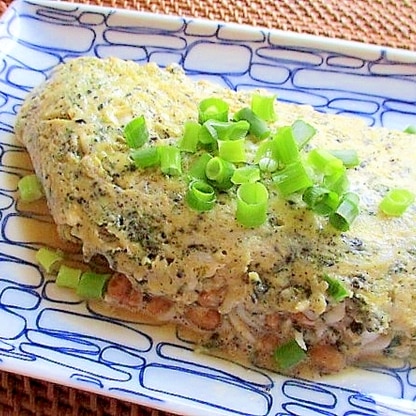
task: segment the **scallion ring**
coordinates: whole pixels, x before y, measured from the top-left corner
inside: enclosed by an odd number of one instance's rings
[[[223,159],[233,163],[242,163],[247,161],[246,148],[246,142],[244,138],[240,139],[234,140],[218,140],[218,155]]]
[[[255,182],[253,183],[245,183],[240,185],[237,191],[237,203],[236,218],[239,223],[246,227],[256,227],[261,225],[266,221],[268,204],[268,192],[266,187],[260,182]]]
[[[157,147],[160,159],[160,163],[161,171],[165,174],[172,176],[179,176],[182,172],[181,161],[181,157],[179,148],[172,146],[166,145],[162,145]]]
[[[301,161],[297,161],[288,165],[283,169],[276,172],[272,177],[273,181],[284,196],[288,196],[289,195],[303,190],[312,186],[313,183],[309,175]]]
[[[179,147],[181,151],[192,153],[196,152],[199,140],[199,137],[201,126],[200,124],[194,121],[187,121],[184,125],[184,130],[183,135],[179,143]]]
[[[329,296],[331,296],[335,302],[340,302],[346,298],[350,296],[350,293],[341,281],[337,279],[326,274],[322,278],[327,282],[328,286],[327,293],[328,291]]]
[[[34,174],[30,174],[22,177],[18,182],[18,187],[20,195],[20,199],[25,202],[33,202],[42,198],[44,194],[43,188],[41,183],[38,177]]]
[[[281,370],[286,370],[295,366],[305,359],[307,355],[304,349],[302,349],[295,339],[293,339],[288,341],[276,348],[273,355],[276,362],[278,366]]]
[[[206,176],[210,181],[214,182],[216,187],[221,190],[225,190],[231,188],[232,186],[231,178],[235,170],[234,164],[219,157],[214,157],[210,159],[206,165],[205,172]]]
[[[270,134],[270,129],[267,123],[252,111],[249,107],[245,107],[237,112],[234,116],[234,120],[239,121],[246,120],[249,124],[249,133],[255,137],[261,140],[267,138]]]
[[[142,146],[147,142],[149,138],[149,134],[144,116],[137,117],[130,121],[124,128],[124,137],[128,146],[134,149],[138,148]]]
[[[415,194],[406,189],[393,188],[384,196],[379,205],[379,209],[385,214],[389,216],[401,216],[411,205],[415,199]]]
[[[303,149],[305,146],[316,133],[316,129],[314,127],[300,119],[298,119],[293,123],[291,127],[293,136],[298,146],[299,150]]]
[[[209,184],[201,180],[195,180],[190,182],[186,196],[186,200],[190,208],[194,210],[202,212],[211,210],[213,208],[216,201],[216,194],[214,188]]]
[[[80,277],[78,285],[76,289],[76,293],[81,297],[88,299],[98,299],[102,298],[108,281],[111,276],[110,274],[105,274],[97,273],[90,271],[85,271]]]
[[[286,126],[278,129],[278,130],[273,139],[273,140],[279,161],[286,165],[297,161],[300,157],[298,145],[293,135],[292,129],[290,126]]]
[[[153,146],[151,147],[145,147],[138,149],[133,150],[130,155],[136,167],[141,168],[146,168],[160,164],[160,154],[157,147]]]
[[[236,169],[235,170],[231,178],[232,183],[237,184],[249,183],[253,183],[259,181],[261,177],[259,168],[255,166],[249,165],[245,166],[243,166]]]
[[[251,101],[251,109],[257,116],[266,121],[275,121],[277,117],[276,115],[275,108],[276,95],[264,95],[257,93],[253,93]]]
[[[308,155],[308,162],[319,172],[325,175],[331,176],[339,173],[344,171],[345,169],[344,165],[342,160],[332,154],[328,151],[324,149],[319,149],[317,148],[310,151]]]
[[[328,215],[335,211],[339,203],[339,198],[338,194],[326,188],[316,185],[308,188],[303,192],[302,198],[305,203],[306,203],[311,210],[319,215]]]
[[[344,232],[349,230],[353,222],[359,214],[359,199],[358,195],[352,192],[348,192],[343,195],[339,204],[337,208],[329,217],[329,221],[332,226],[338,230]]]
[[[198,120],[200,124],[202,124],[211,119],[226,122],[228,121],[228,111],[229,107],[227,103],[223,100],[219,98],[214,97],[210,97],[203,100],[199,103],[198,110]]]

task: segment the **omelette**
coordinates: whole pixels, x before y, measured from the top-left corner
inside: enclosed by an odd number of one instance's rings
[[[191,150],[181,151],[185,125],[190,122],[201,127],[198,104],[214,98],[226,104],[232,123],[237,123],[235,115],[252,105],[254,91],[235,91],[203,80],[193,81],[175,64],[163,69],[152,63],[143,65],[114,58],[103,59],[84,57],[71,60],[59,66],[46,81],[29,94],[19,112],[15,128],[16,136],[27,148],[37,176],[42,184],[49,209],[62,239],[79,244],[86,262],[98,256],[106,261],[111,272],[103,293],[103,301],[142,314],[157,323],[174,323],[183,338],[191,337],[198,351],[246,358],[255,365],[290,374],[320,374],[336,372],[350,365],[389,357],[408,358],[413,356],[416,343],[416,207],[413,203],[400,215],[388,215],[380,209],[380,203],[389,191],[400,188],[416,194],[416,140],[412,134],[368,126],[359,119],[319,113],[310,107],[273,101],[274,115],[267,120],[268,137],[255,137],[249,128],[239,139],[244,156],[230,161],[233,171],[243,172],[254,167],[256,179],[232,179],[230,186],[217,189],[193,169],[202,155],[218,160],[219,144],[205,140]],[[277,134],[300,123],[314,132],[313,137],[294,154],[309,181],[304,187],[311,188],[317,177],[320,181],[326,172],[317,174],[306,162],[314,149],[324,149],[326,155],[353,149],[360,160],[347,169],[349,195],[355,195],[353,207],[357,216],[339,228],[325,215],[319,215],[305,201],[303,189],[284,190],[279,181],[290,164],[271,158],[262,166],[258,159],[260,149],[266,150]],[[238,220],[239,186],[245,181],[259,184],[267,202],[261,221],[250,222],[256,214],[246,214],[249,223]],[[157,159],[161,147],[175,151],[181,158],[175,169],[161,170],[159,165],[135,162],[134,154],[145,149]],[[192,198],[215,189],[215,202],[207,208],[188,204],[195,175],[199,184]],[[126,127],[138,119],[146,132],[144,143],[131,143],[126,136]],[[210,123],[221,127],[228,122]],[[289,189],[295,179],[288,179]]]

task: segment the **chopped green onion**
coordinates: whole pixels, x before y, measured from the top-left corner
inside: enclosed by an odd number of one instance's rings
[[[276,362],[280,369],[285,370],[295,366],[305,359],[307,356],[306,352],[300,346],[295,339],[293,339],[281,345],[275,349],[274,354],[274,358]]]
[[[293,135],[292,128],[290,126],[280,127],[273,139],[276,146],[276,149],[279,161],[286,165],[294,162],[299,159],[299,150],[298,145]]]
[[[211,210],[214,205],[216,200],[216,196],[214,188],[209,184],[201,180],[194,180],[189,184],[188,189],[186,196],[186,200],[190,208],[194,210],[202,212]]]
[[[144,116],[142,115],[130,121],[124,128],[124,135],[127,145],[131,148],[135,149],[140,147],[147,142],[149,138],[149,134]]]
[[[192,163],[189,169],[189,175],[191,178],[198,179],[206,180],[207,179],[206,174],[206,166],[209,161],[214,157],[208,153],[203,153],[196,161]]]
[[[57,286],[61,287],[65,287],[75,289],[78,287],[80,279],[82,272],[80,269],[69,267],[65,265],[61,265],[56,278],[56,282]]]
[[[106,287],[107,282],[111,276],[110,274],[101,274],[89,271],[82,273],[79,282],[76,292],[79,296],[88,299],[98,299],[102,298]]]
[[[181,156],[179,148],[172,146],[167,145],[163,145],[157,147],[160,159],[160,163],[161,171],[166,174],[172,176],[177,176],[182,173],[181,160]]]
[[[248,133],[250,125],[246,120],[236,121],[231,121],[225,122],[214,120],[208,120],[203,125],[207,130],[213,139],[218,140],[236,140],[240,139],[245,138]],[[206,137],[202,137],[203,140]]]
[[[220,158],[221,157],[214,157],[207,162],[205,173],[207,178],[215,183],[215,187],[219,189],[224,190],[231,188],[232,186],[231,178],[235,170],[235,166],[230,162]]]
[[[304,147],[316,133],[316,129],[314,127],[300,119],[298,119],[293,123],[291,127],[293,136],[300,150],[304,148]]]
[[[277,146],[274,140],[267,140],[260,144],[257,150],[255,155],[254,162],[257,163],[261,171],[271,173],[277,170],[279,166],[277,150]]]
[[[345,169],[333,173],[335,174],[329,175],[323,177],[322,185],[328,189],[340,195],[344,194],[348,190],[349,186],[349,180]]]
[[[283,169],[274,174],[272,178],[274,182],[277,186],[281,193],[286,196],[305,189],[311,187],[313,183],[306,170],[304,166],[300,161],[296,161],[296,162],[289,164]]]
[[[242,166],[244,167],[237,168],[234,172],[231,178],[232,183],[236,184],[251,183],[257,182],[260,178],[260,171],[258,167],[254,166]]]
[[[333,155],[328,151],[324,149],[314,149],[309,152],[308,157],[308,162],[318,171],[324,174],[330,176],[345,170],[342,160],[337,157]]]
[[[258,164],[259,165],[259,169],[263,172],[273,173],[274,172],[277,170],[279,165],[277,161],[274,159],[266,157],[262,157],[264,158],[261,158]]]
[[[21,200],[25,202],[32,202],[38,200],[42,198],[44,194],[42,185],[38,177],[34,174],[30,174],[23,177],[19,180],[18,185]]]
[[[213,127],[211,123],[207,122],[201,126],[201,127],[199,131],[198,138],[199,142],[203,144],[204,145],[209,145],[216,144],[218,137],[216,130]]]
[[[349,230],[351,225],[359,213],[359,199],[358,195],[352,192],[348,192],[342,196],[341,200],[337,208],[329,217],[329,221],[332,226],[337,229],[344,232]]]
[[[360,162],[358,156],[357,151],[353,149],[344,149],[340,150],[329,150],[330,153],[334,156],[342,161],[344,166],[347,168],[358,166]]]
[[[59,263],[63,260],[63,256],[61,252],[54,250],[48,248],[42,247],[36,253],[35,257],[40,266],[48,273],[52,272],[55,267]]]
[[[203,100],[199,103],[198,112],[199,110],[198,119],[199,123],[202,124],[211,119],[225,122],[228,121],[228,111],[229,107],[227,103],[223,100],[215,97],[211,97]]]
[[[327,293],[333,298],[335,302],[339,302],[346,298],[350,296],[350,294],[346,287],[345,287],[341,281],[326,274],[322,277],[328,284]]]
[[[385,214],[391,216],[401,216],[414,201],[416,196],[411,192],[405,189],[400,189],[396,188],[390,190],[384,197],[381,201],[379,205],[380,210]]]
[[[276,100],[276,95],[262,95],[255,92],[252,96],[251,105],[251,109],[257,116],[266,121],[275,121],[277,117],[276,116],[275,109],[274,105]]]
[[[270,129],[267,123],[257,115],[249,108],[245,107],[237,112],[234,116],[234,120],[239,121],[246,120],[249,124],[249,133],[255,137],[261,140],[267,138],[270,134]]]
[[[151,147],[147,147],[136,149],[131,152],[131,157],[136,167],[141,168],[146,168],[160,164],[160,157],[159,152],[157,147],[153,146]]]
[[[244,138],[240,139],[234,140],[218,140],[218,155],[223,159],[233,163],[237,163],[246,162],[247,159],[245,147],[246,142]]]
[[[326,188],[319,186],[315,185],[305,190],[302,196],[304,202],[316,213],[320,215],[328,215],[335,211],[339,203],[339,198],[338,194]]]
[[[239,223],[246,227],[255,227],[259,226],[265,222],[267,217],[268,195],[267,189],[261,182],[255,182],[253,183],[245,183],[240,185],[237,191],[237,205],[236,218]]]
[[[404,130],[404,132],[408,133],[409,134],[416,134],[416,125],[411,125],[407,126]]]
[[[199,140],[199,135],[201,127],[199,123],[192,121],[187,121],[184,125],[184,130],[183,135],[179,143],[179,147],[181,151],[192,153],[195,153]]]

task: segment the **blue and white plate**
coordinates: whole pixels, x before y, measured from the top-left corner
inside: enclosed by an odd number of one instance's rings
[[[305,415],[416,415],[416,368],[403,361],[388,368],[353,369],[315,382],[290,378],[192,352],[191,346],[177,339],[174,332],[109,316],[65,291],[58,289],[36,266],[34,255],[40,244],[53,244],[53,227],[47,214],[40,209],[21,206],[16,200],[17,179],[29,171],[29,159],[12,134],[15,116],[26,94],[44,79],[57,64],[81,55],[109,56],[113,55],[143,63],[152,61],[164,66],[173,62],[179,63],[191,77],[208,79],[236,89],[265,87],[277,94],[280,100],[313,105],[319,111],[360,116],[369,124],[401,129],[416,122],[416,53],[336,40],[208,21],[165,16],[43,0],[26,1],[17,0],[0,19],[0,370],[15,372],[185,415],[264,416]]]

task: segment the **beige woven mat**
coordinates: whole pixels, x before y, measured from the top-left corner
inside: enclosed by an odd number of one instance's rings
[[[416,26],[414,18],[416,14],[416,0],[241,0],[235,1],[221,0],[86,0],[87,3],[159,13],[198,17],[253,25],[376,44],[407,49],[416,50]],[[7,416],[54,416],[79,415],[168,416],[166,413],[117,400],[17,375],[0,372],[0,415]],[[0,0],[0,14],[5,11],[11,0]]]
[[[407,49],[416,50],[416,0],[76,0],[80,2],[168,14],[206,18],[312,34],[376,44]],[[0,0],[0,13],[5,10],[11,0]]]

